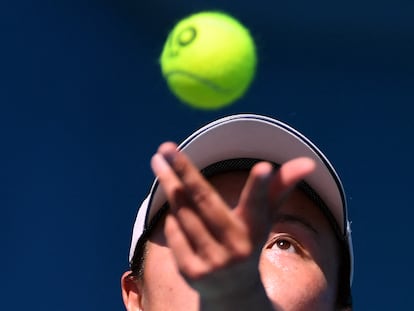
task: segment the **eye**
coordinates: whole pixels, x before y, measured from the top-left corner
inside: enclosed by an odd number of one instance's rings
[[[180,46],[186,46],[192,42],[195,38],[197,34],[196,30],[194,27],[190,26],[181,31],[179,34],[177,39]]]
[[[297,243],[293,242],[292,240],[285,237],[277,237],[270,246],[270,248],[274,249],[276,246],[279,250],[291,253],[297,253],[299,252],[298,248]]]

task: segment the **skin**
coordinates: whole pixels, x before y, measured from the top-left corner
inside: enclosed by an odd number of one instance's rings
[[[318,207],[301,191],[294,189],[295,183],[314,170],[314,164],[310,159],[300,158],[287,162],[275,174],[268,163],[259,163],[250,172],[234,171],[213,176],[207,182],[184,155],[175,151],[176,144],[164,143],[152,160],[152,167],[167,195],[171,209],[164,222],[159,224],[148,243],[148,250],[143,278],[139,280],[131,280],[126,272],[121,279],[123,298],[127,310],[218,310],[217,306],[226,305],[224,309],[251,310],[249,303],[257,307],[257,301],[248,301],[250,293],[261,302],[270,301],[269,309],[265,302],[259,310],[340,310],[335,307],[337,276],[337,244],[330,225]],[[252,286],[256,277],[259,285]],[[242,264],[243,270],[237,269]]]

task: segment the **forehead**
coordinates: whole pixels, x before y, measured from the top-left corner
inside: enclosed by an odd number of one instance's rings
[[[235,171],[231,171],[214,175],[208,178],[209,181],[228,204],[233,207],[237,205],[240,195],[248,176],[248,170],[237,170]]]
[[[283,205],[279,207],[279,213],[287,214],[299,217],[303,219],[307,219],[316,226],[326,228],[330,230],[330,223],[316,203],[310,199],[308,195],[300,189],[295,189]],[[209,177],[209,181],[215,188],[227,203],[231,206],[237,206],[241,192],[248,177],[249,173],[247,170],[236,170],[217,174],[213,176]]]

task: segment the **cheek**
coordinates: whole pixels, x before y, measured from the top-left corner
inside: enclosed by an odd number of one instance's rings
[[[144,278],[142,296],[142,301],[144,310],[197,310],[198,306],[198,294],[188,285],[179,272],[176,265],[173,257],[169,249],[165,247],[154,244],[149,247],[144,270]]]
[[[273,303],[285,310],[329,310],[333,308],[335,299],[335,291],[329,287],[326,278],[321,269],[317,266],[315,262],[310,260],[303,260],[302,258],[289,255],[277,254],[273,252],[265,250],[262,255],[260,263],[260,270],[262,281],[265,287],[267,294]]]

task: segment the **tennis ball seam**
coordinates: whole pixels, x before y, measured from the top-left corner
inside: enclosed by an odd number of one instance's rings
[[[180,70],[172,70],[163,75],[167,80],[172,76],[177,74],[186,76],[189,78],[193,79],[217,92],[222,93],[229,93],[233,92],[233,90],[229,88],[224,88],[221,86],[213,82],[212,81],[186,71]]]
[[[256,72],[257,59],[255,43],[248,29],[236,19],[230,15],[220,12],[205,11],[196,13],[180,20],[170,32],[167,37],[160,59],[160,63],[163,76],[167,82],[170,89],[181,101],[196,108],[207,109],[216,109],[227,106],[243,96],[250,86]]]

